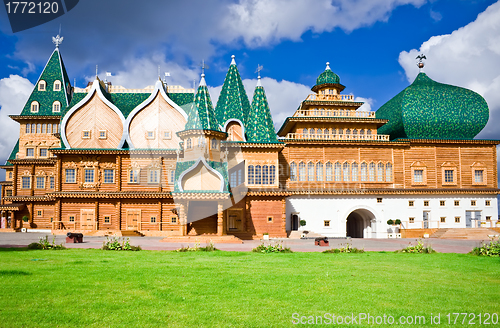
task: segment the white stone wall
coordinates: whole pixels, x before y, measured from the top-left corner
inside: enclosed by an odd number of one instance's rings
[[[291,218],[293,213],[298,213],[300,220],[306,220],[306,225],[298,229],[314,232],[330,237],[346,237],[346,220],[351,212],[356,211],[362,219],[364,224],[363,231],[363,238],[388,238],[388,230],[396,227],[387,225],[388,219],[401,220],[403,228],[416,229],[424,227],[423,212],[427,211],[429,215],[428,228],[466,228],[466,211],[480,212],[483,227],[497,226],[498,216],[498,203],[496,195],[419,195],[399,196],[353,195],[351,196],[292,196],[287,199],[287,230],[291,230]],[[472,220],[472,227],[480,226],[480,221]],[[330,227],[323,226],[325,219],[330,221]],[[460,217],[460,222],[455,223],[455,217]],[[382,198],[382,203],[377,202],[377,198]],[[428,206],[424,206],[424,201],[429,201]],[[471,201],[476,201],[476,206],[471,205]],[[459,205],[455,207],[455,201],[459,201]],[[441,217],[445,217],[445,222],[441,222]],[[491,202],[489,206],[485,205],[487,201]],[[491,221],[486,221],[486,217],[490,217]],[[415,218],[411,224],[409,218]],[[410,206],[409,201],[413,201],[413,206]],[[441,201],[445,202],[443,207]]]

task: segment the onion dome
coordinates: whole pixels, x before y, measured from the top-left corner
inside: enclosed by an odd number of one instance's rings
[[[413,83],[377,110],[376,117],[382,119],[389,119],[388,123],[378,129],[378,134],[389,134],[392,139],[400,138],[419,139],[436,139],[459,140],[473,139],[485,126],[489,117],[489,110],[486,102],[482,96],[468,89],[436,82],[429,78],[425,73],[420,72]]]
[[[340,83],[340,77],[336,74],[330,69],[329,62],[327,62],[326,65],[325,71],[321,73],[318,77],[316,81],[316,85],[312,87],[312,91],[316,92],[321,89],[325,87],[332,86],[339,90],[339,92],[346,88]]]

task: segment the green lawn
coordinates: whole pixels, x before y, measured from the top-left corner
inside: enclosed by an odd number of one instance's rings
[[[30,251],[0,250],[0,327],[274,327],[309,326],[292,324],[292,316],[295,312],[302,316],[345,315],[368,313],[373,316],[391,315],[397,319],[401,316],[424,315],[427,323],[413,326],[430,326],[429,317],[441,313],[441,326],[447,326],[446,314],[455,312],[474,313],[500,313],[500,259],[456,254],[402,254],[369,252],[362,254],[325,254],[317,253],[263,254],[238,252],[182,253],[159,251],[119,252],[97,250],[72,249],[56,251]],[[462,316],[454,326],[461,326]]]

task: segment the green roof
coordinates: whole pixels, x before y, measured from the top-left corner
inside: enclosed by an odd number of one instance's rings
[[[16,155],[19,151],[19,138],[13,149],[11,152],[11,153],[5,164],[5,165],[9,166],[13,165],[8,161],[11,160],[16,159]]]
[[[71,87],[67,73],[58,48],[56,48],[47,63],[34,88],[20,115],[41,116],[61,115],[58,113],[53,113],[52,106],[55,101],[59,101],[61,105],[61,111],[68,106],[68,104]],[[37,113],[31,113],[31,103],[36,100],[39,104],[39,109]],[[61,81],[61,90],[57,91],[53,91],[54,82],[57,80]],[[41,80],[45,81],[46,84],[45,91],[39,91],[38,87]],[[66,97],[65,90],[69,96]]]
[[[329,84],[340,84],[340,78],[338,75],[331,71],[330,67],[328,62],[325,71],[321,73],[318,77],[316,81],[316,85]]]
[[[436,82],[431,79],[424,73],[419,73],[413,83],[377,110],[376,117],[390,121],[378,129],[378,134],[389,134],[392,139],[401,138],[420,139],[471,140],[485,127],[489,117],[489,110],[486,102],[482,96],[468,89]]]
[[[191,108],[188,113],[188,118],[187,122],[185,126],[185,130],[201,129],[206,130],[220,131],[219,125],[216,118],[208,89],[205,82],[204,78],[204,74],[202,74],[202,79],[198,88],[194,104],[193,102]]]
[[[233,59],[233,60],[226,75],[216,106],[216,113],[218,121],[223,125],[230,119],[238,119],[246,126],[247,116],[251,109],[247,94],[245,91],[237,66]]]
[[[246,134],[248,142],[270,142],[277,141],[276,134],[270,110],[264,89],[260,84],[260,77],[259,80],[258,85],[255,89],[250,113],[247,118],[247,125]]]

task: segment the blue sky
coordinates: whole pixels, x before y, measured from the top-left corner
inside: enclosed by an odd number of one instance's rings
[[[436,81],[470,88],[484,96],[490,106],[490,121],[479,137],[500,139],[500,3],[484,0],[356,0],[315,1],[301,0],[271,0],[163,1],[83,0],[66,15],[36,28],[12,34],[4,8],[0,8],[0,160],[4,161],[18,137],[18,125],[6,116],[20,112],[54,47],[51,41],[61,26],[64,39],[61,51],[71,82],[76,78],[76,86],[83,87],[95,75],[95,65],[99,65],[100,77],[105,79],[105,71],[112,72],[111,83],[138,89],[155,83],[159,64],[162,72],[171,72],[168,83],[191,87],[193,78],[199,81],[201,59],[211,67],[206,71],[206,79],[215,103],[233,53],[250,98],[256,82],[256,66],[263,65],[263,81],[277,129],[287,116],[291,115],[308,93],[328,61],[346,87],[344,93],[353,94],[366,103],[365,109],[375,110],[407,86],[418,73],[414,59],[421,49],[427,56],[425,72]]]

